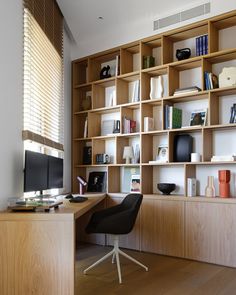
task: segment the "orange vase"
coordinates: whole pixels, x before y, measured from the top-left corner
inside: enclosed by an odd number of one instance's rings
[[[230,196],[230,170],[220,170],[218,171],[219,187],[219,196],[223,198],[229,198]]]

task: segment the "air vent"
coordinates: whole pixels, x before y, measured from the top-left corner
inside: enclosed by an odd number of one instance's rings
[[[185,21],[191,19],[210,13],[210,2],[203,4],[187,10],[185,10],[179,13],[171,15],[167,17],[159,19],[154,21],[154,31],[160,29],[167,27],[171,25],[177,24],[183,21]]]

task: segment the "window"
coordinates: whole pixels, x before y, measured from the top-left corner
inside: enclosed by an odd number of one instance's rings
[[[25,0],[24,3],[24,118],[23,139],[39,143],[59,150],[63,150],[64,133],[63,129],[64,125],[63,108],[63,68],[62,47],[62,30],[56,30],[55,28],[58,24],[60,28],[62,23],[58,22],[58,8],[55,2],[50,0],[45,1],[41,0]],[[61,41],[57,41],[58,37]],[[51,3],[50,7],[47,6]]]
[[[23,0],[24,6],[24,11],[23,15],[24,23],[24,72],[23,115],[23,131],[24,149],[35,151],[63,158],[64,126],[63,72],[63,18],[55,0]],[[54,190],[51,192],[47,191],[46,193],[59,193]]]

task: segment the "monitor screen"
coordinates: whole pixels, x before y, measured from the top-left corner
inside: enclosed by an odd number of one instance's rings
[[[48,156],[48,189],[58,188],[62,188],[63,186],[63,159],[51,156]]]
[[[43,154],[26,150],[25,153],[25,160],[24,181],[24,192],[41,191],[47,189],[48,183],[48,156]]]

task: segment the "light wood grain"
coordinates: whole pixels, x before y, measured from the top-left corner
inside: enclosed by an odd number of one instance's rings
[[[141,213],[141,250],[144,251],[162,254],[167,255],[171,255],[180,257],[184,257],[184,202],[179,201],[179,202],[167,200],[168,201],[162,200],[149,199],[144,199],[142,204]]]
[[[219,204],[213,203],[213,204],[197,202],[194,203],[190,202],[186,204],[186,252],[185,254],[186,258],[194,259],[224,265],[236,267],[236,235],[235,231],[236,227],[236,205],[234,204],[229,205],[225,204]]]

